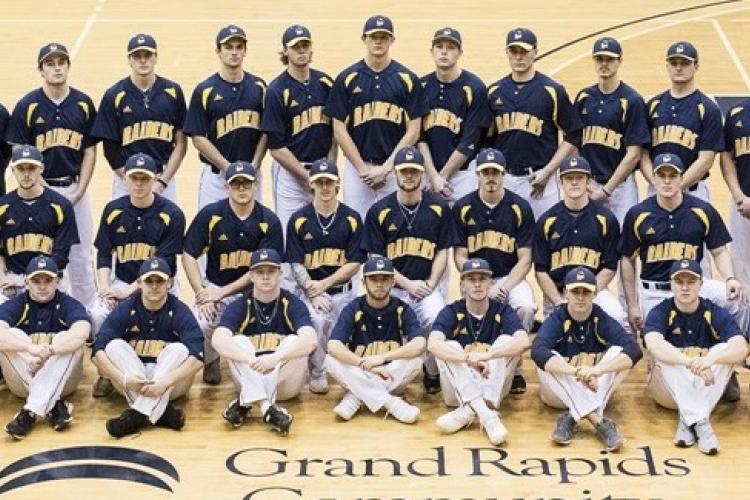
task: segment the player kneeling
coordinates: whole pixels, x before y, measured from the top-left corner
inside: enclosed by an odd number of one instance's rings
[[[747,354],[747,343],[740,328],[727,310],[708,299],[700,297],[702,274],[700,265],[694,260],[681,260],[674,263],[670,270],[672,298],[666,299],[649,312],[644,330],[646,346],[653,359],[647,387],[659,405],[678,410],[678,423],[674,443],[680,447],[690,447],[697,441],[700,452],[713,455],[719,452],[719,442],[709,421],[710,414],[722,395],[733,371],[733,365],[742,361]]]
[[[24,407],[4,429],[13,439],[20,440],[27,435],[38,416],[46,416],[54,429],[60,431],[68,427],[72,419],[72,405],[62,399],[76,390],[82,375],[83,345],[89,334],[91,326],[85,309],[78,301],[58,290],[59,271],[55,261],[48,257],[41,256],[31,259],[25,271],[26,292],[0,305],[0,366],[5,374],[8,387],[14,395],[27,399]]]
[[[582,419],[588,420],[595,428],[607,451],[618,451],[625,441],[612,420],[603,416],[604,409],[617,386],[623,381],[629,369],[641,359],[642,353],[633,335],[628,334],[621,325],[593,302],[596,291],[596,278],[591,270],[583,267],[576,267],[568,272],[564,281],[566,303],[557,308],[543,323],[532,345],[531,355],[538,367],[541,400],[548,406],[568,409],[559,416],[551,440],[560,445],[570,444],[577,424]]]
[[[465,260],[461,269],[461,286],[465,298],[446,306],[438,315],[429,338],[428,349],[436,358],[439,370],[444,403],[458,408],[439,417],[436,424],[444,433],[453,433],[471,424],[475,415],[479,417],[480,424],[486,430],[491,443],[497,445],[504,442],[508,433],[495,411],[509,392],[515,369],[523,352],[531,344],[513,307],[488,297],[492,281],[492,271],[487,261],[478,257]]]
[[[112,380],[116,390],[124,395],[130,407],[118,417],[107,421],[106,428],[110,435],[117,438],[136,433],[151,424],[180,431],[186,421],[183,411],[173,406],[171,401],[185,395],[191,387],[195,373],[203,366],[203,336],[190,308],[169,292],[173,283],[171,269],[165,260],[157,257],[144,261],[139,270],[138,291],[118,304],[104,322],[92,346],[93,361],[103,376]]]
[[[233,400],[222,416],[235,428],[242,426],[251,408],[251,403],[258,403],[265,423],[283,435],[287,435],[294,417],[285,409],[275,404],[276,400],[286,400],[296,397],[301,391],[308,375],[307,357],[317,345],[317,335],[311,324],[310,314],[303,302],[286,290],[281,288],[281,258],[278,252],[272,249],[258,249],[251,254],[250,275],[253,286],[249,292],[227,306],[212,339],[212,344],[220,356],[228,360],[232,377],[240,391],[238,399]]]
[[[364,264],[363,275],[365,295],[355,299],[346,306],[332,332],[325,363],[327,370],[347,391],[339,404],[333,410],[342,420],[350,420],[364,403],[370,411],[377,412],[383,407],[400,422],[413,423],[419,418],[420,410],[400,397],[406,387],[421,371],[426,343],[416,314],[404,301],[390,295],[394,284],[394,268],[389,259],[380,256],[371,258]]]

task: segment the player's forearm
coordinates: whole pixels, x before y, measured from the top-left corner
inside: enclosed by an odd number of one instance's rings
[[[424,162],[425,172],[428,179],[433,178],[439,174],[436,168],[428,146],[425,142],[419,141],[417,144],[417,148],[423,156]]]
[[[620,270],[622,283],[627,306],[632,307],[638,304],[638,295],[636,289],[636,279],[635,258],[623,256],[620,261]]]
[[[233,333],[228,329],[224,327],[218,327],[214,332],[211,343],[213,347],[221,357],[243,363],[249,363],[251,358],[250,354],[242,349],[239,344],[235,343],[232,339]]]
[[[406,290],[411,282],[411,280],[400,273],[399,271],[395,270],[394,273],[394,281],[396,286],[402,289]]]
[[[547,175],[552,176],[557,170],[564,159],[576,153],[577,149],[574,145],[566,141],[561,141],[553,156],[544,167]]]
[[[659,334],[655,332],[648,332],[644,337],[646,347],[653,359],[659,362],[670,365],[685,366],[690,364],[691,359],[669,343]]]
[[[330,148],[326,157],[329,161],[333,163],[337,163],[338,149],[338,145],[336,140],[335,137],[332,137],[332,143]]]
[[[532,263],[532,253],[530,247],[523,247],[518,249],[518,260],[508,274],[503,284],[504,288],[509,291],[511,290],[525,279],[531,269]]]
[[[338,268],[332,275],[331,275],[323,280],[328,288],[339,284],[348,282],[359,270],[360,264],[356,262],[349,262]]]
[[[187,141],[183,131],[177,131],[175,134],[175,145],[160,177],[166,182],[169,183],[175,176],[186,154],[187,148]]]
[[[691,187],[701,181],[707,173],[712,165],[716,155],[715,151],[700,151],[697,158],[686,170],[683,174],[682,183],[683,188]]]
[[[328,354],[338,361],[342,363],[354,366],[358,366],[362,358],[358,356],[348,349],[348,347],[339,340],[329,340],[327,345],[328,349]]]
[[[358,149],[350,135],[347,129],[346,124],[337,119],[333,119],[333,128],[335,140],[339,145],[344,155],[358,172],[361,175],[367,172],[367,166],[362,158]]]
[[[649,151],[644,149],[641,156],[640,163],[640,169],[642,174],[645,179],[649,184],[653,184],[653,164],[651,160]]]
[[[193,136],[192,141],[194,146],[204,158],[206,158],[212,165],[221,170],[225,170],[230,163],[210,141],[207,137],[201,136]]]
[[[465,363],[467,359],[467,354],[462,348],[454,344],[448,344],[444,335],[438,331],[434,331],[430,334],[426,349],[436,358],[447,362],[460,363]]]
[[[537,282],[544,295],[555,306],[562,302],[562,297],[559,292],[555,283],[546,272],[535,272],[536,276]]]
[[[314,350],[317,343],[317,335],[314,329],[309,326],[299,328],[296,338],[291,342],[282,343],[275,353],[281,361],[286,361],[309,355]]]
[[[450,156],[441,170],[440,175],[447,179],[451,179],[454,174],[465,164],[468,157],[464,154],[457,150],[454,150]]]
[[[181,256],[182,265],[189,283],[194,293],[198,293],[203,288],[203,284],[199,265],[196,259],[192,256],[185,252]]]
[[[734,277],[733,265],[730,253],[727,245],[723,245],[711,250],[711,254],[714,260],[715,265],[720,274],[724,279],[728,279],[730,277]]]
[[[183,380],[190,379],[204,366],[203,362],[192,356],[189,356],[177,369],[167,372],[162,379],[153,379],[164,383],[170,387],[171,387]]]
[[[421,118],[414,119],[411,119],[406,125],[406,129],[404,134],[394,148],[385,163],[392,169],[396,153],[403,148],[407,146],[414,145],[419,138],[421,127]]]
[[[251,275],[248,271],[234,281],[220,287],[222,294],[222,298],[229,297],[245,290],[251,285]]]
[[[596,287],[597,291],[606,290],[614,277],[616,272],[610,269],[604,268],[596,275]]]
[[[422,355],[425,351],[426,347],[426,342],[424,337],[418,337],[411,340],[399,348],[383,354],[383,358],[388,361],[400,359],[412,359]]]
[[[468,260],[468,249],[465,247],[454,247],[453,252],[453,257],[456,268],[460,271],[465,261]]]
[[[428,286],[432,289],[436,288],[440,282],[446,267],[447,266],[449,249],[445,248],[438,251],[435,256],[432,264],[430,276],[427,282]]]
[[[731,152],[722,152],[720,156],[720,166],[723,177],[732,197],[732,198],[735,203],[740,203],[745,197],[744,193],[741,188],[737,177],[735,164]]]
[[[101,267],[96,270],[96,274],[98,286],[98,288],[100,291],[108,289],[111,285],[111,269],[108,267]]]
[[[89,321],[77,321],[70,327],[68,331],[59,333],[53,336],[52,345],[56,354],[65,354],[77,351],[82,348],[89,335],[91,328]]]
[[[748,344],[743,336],[733,336],[726,344],[725,349],[710,351],[707,357],[713,364],[733,364],[738,363],[744,360],[748,353]]]
[[[613,358],[607,361],[601,362],[595,366],[603,373],[616,373],[625,370],[630,369],[633,365],[632,359],[625,354],[621,353]]]
[[[625,155],[618,166],[616,168],[608,182],[603,186],[610,195],[630,174],[631,174],[636,167],[641,156],[642,148],[638,145],[632,145],[627,147]]]
[[[576,367],[572,366],[566,362],[563,358],[559,356],[554,355],[544,364],[544,371],[553,374],[570,375],[574,375],[576,372]]]
[[[513,334],[511,341],[491,348],[489,352],[490,359],[505,358],[514,358],[519,356],[530,347],[530,342],[527,334],[524,330],[519,330]]]
[[[78,188],[81,193],[85,193],[88,187],[93,175],[96,159],[96,145],[88,147],[84,150],[82,160],[78,184]]]
[[[33,344],[29,337],[22,337],[11,334],[9,330],[9,325],[3,323],[0,327],[0,352],[27,352],[28,350]]]
[[[305,168],[288,148],[283,147],[276,149],[271,149],[270,152],[271,157],[280,165],[294,175],[299,181],[303,182],[306,187],[309,180],[309,176],[307,171]]]
[[[292,274],[298,286],[304,290],[306,286],[307,282],[311,280],[309,273],[302,263],[291,263]]]

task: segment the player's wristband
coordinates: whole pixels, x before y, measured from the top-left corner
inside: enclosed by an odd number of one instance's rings
[[[602,186],[601,189],[604,194],[608,197],[612,196],[610,192],[606,190],[605,186]]]
[[[168,183],[163,179],[161,177],[157,177],[159,178],[156,178],[156,181],[161,184],[164,188],[166,188],[168,187]]]

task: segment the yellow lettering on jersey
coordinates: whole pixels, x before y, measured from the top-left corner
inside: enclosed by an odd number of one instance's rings
[[[686,148],[691,149],[695,149],[699,136],[695,132],[678,125],[664,125],[655,128],[652,132],[652,145],[655,146],[665,143],[673,143],[681,145]]]
[[[710,349],[706,348],[695,346],[691,346],[687,347],[679,348],[679,349],[683,354],[689,357],[703,357],[707,355],[709,350]]]
[[[596,365],[600,361],[604,354],[605,353],[589,353],[583,352],[569,358],[568,363],[574,366],[592,366]]]
[[[299,133],[315,125],[324,124],[330,124],[330,118],[323,113],[323,106],[314,106],[294,116],[292,120],[292,135],[295,136]]]
[[[237,250],[237,251],[226,253],[222,253],[220,256],[220,261],[219,270],[236,269],[243,267],[249,267],[250,264],[251,252],[246,250]]]
[[[750,136],[746,136],[739,138],[735,139],[734,144],[734,151],[735,157],[744,156],[742,155],[750,154]]]
[[[174,126],[163,122],[152,120],[145,120],[123,128],[122,139],[122,145],[125,146],[134,142],[151,139],[172,142]]]
[[[622,134],[604,127],[591,125],[593,126],[586,126],[583,130],[583,145],[592,144],[601,145],[614,150],[620,150],[621,144]]]
[[[340,267],[346,264],[347,260],[343,249],[333,248],[323,248],[314,251],[312,254],[305,254],[304,261],[304,267],[309,270],[316,269],[326,266],[336,267]]]
[[[501,232],[490,230],[486,230],[474,236],[468,236],[468,252],[472,253],[480,250],[486,248],[498,250],[505,253],[514,253],[516,248],[515,238]]]
[[[400,238],[395,241],[388,244],[386,251],[386,255],[390,260],[405,256],[412,256],[421,257],[430,260],[434,259],[436,244],[420,238],[410,237],[405,238]]]
[[[520,130],[540,137],[542,132],[544,121],[530,114],[516,111],[508,113],[504,113],[496,117],[495,122],[498,134],[513,130]]]
[[[146,243],[130,243],[116,247],[117,263],[124,263],[132,261],[144,261],[154,256],[156,253],[157,248]]]
[[[286,335],[270,332],[254,335],[249,337],[256,351],[275,352],[280,344],[286,336]]]
[[[423,130],[426,131],[436,126],[447,128],[454,134],[459,134],[461,130],[461,126],[463,119],[448,110],[440,108],[436,108],[431,110],[423,119]]]
[[[396,124],[400,124],[404,121],[405,111],[400,106],[391,103],[379,101],[375,101],[356,107],[353,111],[353,127],[356,127],[372,120],[382,120],[391,122]]]
[[[162,340],[148,339],[146,340],[133,340],[129,341],[129,344],[136,354],[143,357],[158,357],[159,355],[168,344],[168,343]]]
[[[239,129],[246,128],[259,129],[260,125],[260,113],[256,111],[240,109],[228,114],[223,118],[218,119],[216,123],[216,131],[217,139],[222,137],[227,134]]]
[[[40,151],[44,151],[49,148],[58,146],[71,148],[77,151],[81,150],[82,144],[83,134],[80,133],[73,130],[62,128],[56,128],[36,136],[35,141],[35,145]]]
[[[647,251],[646,262],[651,263],[663,261],[669,261],[685,259],[697,260],[697,253],[700,246],[681,242],[666,242],[648,246]]]
[[[53,336],[54,338],[54,333],[48,332],[36,332],[38,333],[33,333],[29,335],[29,337],[33,344],[52,344]]]
[[[22,234],[14,237],[7,238],[5,243],[8,255],[11,256],[23,252],[43,253],[51,256],[54,240],[46,235],[33,233]]]
[[[486,343],[480,342],[475,342],[464,346],[464,350],[466,353],[479,352],[487,352],[491,349],[491,345]]]
[[[358,345],[355,349],[354,354],[361,357],[366,356],[382,355],[388,352],[393,351],[401,347],[400,343],[396,341],[390,340],[388,341],[376,341],[371,343],[366,346]]]
[[[550,267],[553,271],[564,266],[575,265],[580,265],[594,269],[598,269],[600,263],[601,253],[592,249],[584,247],[572,246],[574,247],[566,247],[552,253]]]

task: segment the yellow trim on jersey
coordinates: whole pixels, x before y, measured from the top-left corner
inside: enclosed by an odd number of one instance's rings
[[[238,334],[243,334],[245,330],[249,324],[251,320],[251,310],[250,303],[251,305],[250,299],[246,299],[246,314],[237,332],[232,332]]]
[[[355,217],[351,216],[347,216],[347,221],[349,222],[351,229],[352,232],[355,232],[357,228],[358,224],[358,223]]]
[[[159,216],[162,219],[166,226],[169,226],[171,221],[171,216],[168,214],[160,211]]]
[[[293,325],[290,318],[289,319],[288,310],[290,302],[289,301],[286,297],[282,297],[281,301],[283,310],[284,318],[287,325],[290,331],[294,331]]]
[[[386,208],[381,210],[378,214],[378,221],[380,225],[382,225],[386,217],[391,210],[390,208]]]
[[[407,73],[398,73],[400,77],[403,81],[406,86],[409,93],[411,93],[411,92],[413,88],[413,82],[411,78],[411,75]]]
[[[27,127],[31,127],[31,119],[34,111],[38,105],[38,103],[31,103],[27,109],[26,117],[26,121]]]
[[[606,340],[601,337],[598,332],[599,321],[599,317],[594,317],[593,322],[594,320],[594,332],[595,336],[599,341],[602,344],[607,344]]]
[[[558,99],[556,91],[554,87],[550,86],[545,86],[545,90],[549,93],[553,101],[553,116],[552,114],[553,121],[559,129],[558,118]]]
[[[330,88],[332,88],[333,84],[333,82],[330,78],[326,76],[323,76],[319,78],[319,81],[324,84]]]
[[[208,226],[208,230],[209,236],[216,224],[222,220],[222,217],[217,215],[212,215],[210,220],[209,221]]]
[[[172,97],[173,99],[177,99],[177,93],[175,88],[171,87],[167,88],[165,88],[165,93],[166,93]]]
[[[472,206],[468,205],[463,207],[462,207],[459,213],[460,218],[464,225],[467,223],[466,219],[466,215],[467,215],[471,207]]]
[[[260,230],[265,234],[268,232],[269,225],[265,222],[260,222],[259,225]]]
[[[254,83],[261,88],[263,95],[263,99],[265,102],[266,90],[267,90],[265,85],[260,81],[256,80]]]
[[[126,93],[125,91],[121,91],[116,94],[116,95],[114,99],[114,108],[118,108],[123,98],[125,97]]]
[[[494,85],[490,87],[489,87],[488,91],[488,95],[492,94],[496,90],[497,90],[499,86],[498,85]]]
[[[697,106],[698,110],[701,120],[704,118],[705,112],[705,105],[702,103],[698,103]]]
[[[622,111],[622,117],[621,121],[625,124],[628,108],[628,102],[627,98],[620,98],[620,103]]]
[[[660,100],[654,100],[651,104],[649,110],[649,115],[652,115],[656,108],[660,102]]]
[[[282,96],[284,107],[287,107],[289,102],[290,92],[291,91],[287,88],[285,88],[282,93]]]
[[[571,320],[567,319],[563,322],[563,332],[566,333],[569,331],[572,325],[572,324]]]
[[[214,87],[207,87],[209,88],[205,88],[202,92],[201,100],[204,110],[207,110],[207,105],[210,94],[213,88]]]
[[[710,310],[706,310],[705,312],[704,310],[703,316],[712,332],[712,336],[715,340],[719,340],[720,339],[720,335],[719,334],[713,326],[712,323],[712,314]]]
[[[468,106],[472,106],[471,105],[473,101],[473,92],[470,86],[466,85],[462,87],[462,88],[466,96]]]
[[[24,307],[20,318],[18,321],[14,326],[18,326],[23,323],[26,319],[27,318],[30,307],[28,303],[24,303]]]
[[[707,236],[710,230],[710,221],[707,215],[703,209],[696,207],[690,209],[700,218],[703,223],[705,227],[704,236]]]
[[[549,232],[552,226],[556,220],[556,216],[550,216],[545,220],[543,228],[543,233],[545,237],[545,239],[549,240]]]
[[[354,315],[354,321],[357,322],[361,319],[363,315],[363,311],[361,310],[357,310]]]
[[[439,216],[437,217],[442,217],[442,207],[438,205],[432,205],[428,206]]]
[[[577,96],[576,103],[580,102],[584,99],[590,96],[587,93],[583,91]]]
[[[87,103],[82,101],[78,101],[77,104],[83,111],[87,120],[88,120],[90,112],[89,107]]]
[[[742,106],[738,106],[733,108],[730,110],[730,117],[734,117],[736,114],[740,113],[743,109],[743,107]]]
[[[62,224],[64,220],[64,215],[63,210],[61,206],[57,204],[51,203],[50,205],[56,213],[57,219],[58,224]]]
[[[668,321],[668,326],[671,326],[678,312],[672,309],[669,314]]]
[[[353,79],[353,78],[357,76],[358,73],[357,72],[353,72],[351,73],[345,77],[344,83],[345,87],[349,88],[348,87]]]
[[[517,223],[517,227],[521,226],[523,221],[522,212],[520,206],[516,204],[512,204],[511,207],[516,216],[518,222]]]
[[[642,242],[642,240],[638,231],[639,227],[645,220],[650,214],[650,212],[643,212],[637,216],[635,222],[634,220],[633,229],[634,233],[640,242]]]
[[[606,216],[597,213],[596,217],[600,224],[602,228],[602,236],[606,236],[607,234],[607,221]]]
[[[9,205],[7,204],[0,206],[0,218],[6,212],[9,207]]]
[[[294,224],[294,228],[295,232],[299,233],[301,226],[305,223],[306,219],[305,217],[299,217],[295,220]]]
[[[404,310],[404,306],[398,306],[396,310],[399,332],[401,331],[402,327],[402,315]]]
[[[115,209],[108,215],[106,220],[108,225],[111,225],[115,218],[116,218],[124,211],[121,209]]]

